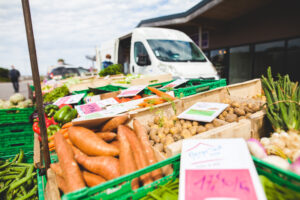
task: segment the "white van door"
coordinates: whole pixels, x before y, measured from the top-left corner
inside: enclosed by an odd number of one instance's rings
[[[133,74],[147,74],[148,72],[148,68],[151,64],[151,62],[149,54],[143,42],[139,41],[131,41],[133,42],[131,50],[131,57],[130,68],[130,72]]]

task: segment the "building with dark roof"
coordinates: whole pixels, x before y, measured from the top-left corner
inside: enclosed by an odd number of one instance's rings
[[[142,20],[137,27],[159,27],[175,29],[182,31],[191,37],[202,49],[214,64],[221,76],[226,78],[232,83],[243,81],[258,77],[265,73],[268,66],[271,66],[274,74],[280,73],[284,74],[288,73],[293,80],[299,80],[300,70],[300,0],[203,0],[196,5],[185,12],[150,19]]]

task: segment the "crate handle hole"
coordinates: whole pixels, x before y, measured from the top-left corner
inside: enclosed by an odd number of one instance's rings
[[[5,112],[8,114],[14,114],[19,112],[19,110],[10,110]]]
[[[16,144],[12,144],[11,146],[22,146],[26,144],[24,143],[20,143]]]

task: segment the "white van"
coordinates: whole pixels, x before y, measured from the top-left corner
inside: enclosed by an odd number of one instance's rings
[[[161,28],[155,28],[143,27],[134,29],[131,33],[102,45],[100,49],[100,53],[103,61],[106,54],[110,54],[112,57],[112,62],[122,64],[124,68],[125,73],[140,74],[156,74],[171,73],[174,78],[188,78],[219,79],[219,77],[215,68],[198,46],[184,33],[176,30]]]

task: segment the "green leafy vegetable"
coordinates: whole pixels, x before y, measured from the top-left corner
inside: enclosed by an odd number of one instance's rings
[[[54,102],[58,99],[67,95],[70,93],[69,90],[66,85],[63,85],[63,86],[55,88],[55,89],[48,93],[46,93],[43,97],[43,101],[46,102]]]
[[[99,72],[99,76],[102,77],[109,75],[114,75],[123,73],[122,72],[122,70],[123,68],[121,64],[114,64],[112,65],[111,65],[104,69]]]

